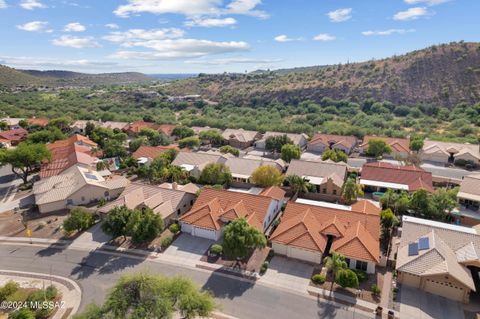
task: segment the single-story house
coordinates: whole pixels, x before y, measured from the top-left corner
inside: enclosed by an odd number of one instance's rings
[[[130,123],[125,129],[125,130],[128,135],[133,137],[138,135],[143,129],[152,129],[156,131],[159,131],[159,125],[155,123],[142,121],[137,121]]]
[[[461,212],[465,209],[470,210],[472,213],[467,216],[463,216],[473,219],[471,223],[480,223],[480,210],[479,212],[480,204],[480,174],[474,174],[465,176],[461,183],[459,191],[457,194],[457,198],[460,205],[460,215],[462,215]]]
[[[356,136],[347,136],[328,134],[317,133],[313,137],[308,143],[307,150],[310,152],[318,153],[322,153],[329,149],[335,149],[340,150],[347,154],[350,154],[356,146],[358,142]]]
[[[96,163],[99,161],[96,150],[97,144],[84,136],[76,134],[65,140],[60,140],[50,144],[47,144],[47,149],[51,152],[51,157],[50,161],[43,163],[39,174],[41,178],[51,177],[59,174],[74,165],[78,165],[87,168],[96,170]]]
[[[279,172],[283,172],[283,167],[274,161],[270,161],[253,159],[249,159],[233,157],[228,157],[225,164],[230,170],[233,178],[233,182],[239,186],[241,185],[246,186],[251,184],[250,178],[255,170],[260,167],[267,165],[272,166],[279,170]]]
[[[316,190],[315,192],[310,191],[307,193],[301,195],[302,197],[319,200],[338,201],[341,197],[342,188],[347,175],[347,165],[341,162],[337,163],[329,160],[327,161],[316,161],[292,160],[286,172],[286,176],[296,175],[304,178],[311,184],[315,186]]]
[[[363,165],[361,173],[360,184],[365,186],[367,191],[377,192],[378,191],[382,192],[390,189],[410,192],[414,192],[419,189],[424,189],[433,193],[432,173],[426,171],[419,167],[413,166],[399,166],[383,162],[375,162],[373,163],[367,163]]]
[[[18,129],[14,129],[5,131],[0,131],[0,142],[6,146],[6,147],[15,146],[26,139],[28,134],[28,131],[23,128],[16,128]]]
[[[217,128],[212,128],[208,126],[202,127],[196,126],[192,126],[191,128],[194,132],[195,135],[198,135],[203,132],[208,131],[212,131],[210,130],[217,131],[220,133],[221,133],[221,130]]]
[[[181,230],[194,236],[214,240],[218,240],[222,237],[223,226],[238,218],[245,218],[250,225],[256,228],[260,231],[265,232],[278,215],[284,202],[285,191],[277,187],[272,187],[266,189],[258,195],[254,194],[237,192],[207,188],[202,190],[191,210],[180,218]]]
[[[75,134],[85,134],[85,130],[87,126],[88,123],[90,123],[96,126],[100,125],[100,122],[96,121],[88,120],[78,120],[71,124],[70,127],[71,131]]]
[[[34,184],[33,191],[35,198],[35,202],[39,209],[40,213],[47,213],[66,209],[73,206],[79,206],[97,202],[101,199],[109,200],[118,197],[129,183],[128,179],[120,176],[114,176],[110,178],[105,178],[95,171],[88,168],[75,165],[57,175],[46,178]]]
[[[222,134],[224,139],[224,143],[240,149],[244,149],[254,145],[255,142],[260,139],[262,135],[256,131],[250,131],[242,129],[226,129]]]
[[[104,128],[108,128],[113,130],[124,131],[128,127],[129,123],[125,122],[107,121],[103,122],[101,122],[97,125]]]
[[[403,216],[401,238],[398,244],[397,261],[396,260],[397,279],[399,283],[417,288],[428,292],[468,304],[471,291],[475,291],[474,281],[478,280],[480,263],[480,236],[476,229],[407,216]]]
[[[269,137],[283,136],[286,135],[293,143],[295,145],[299,146],[302,150],[306,148],[308,140],[308,135],[304,134],[283,133],[281,132],[266,132],[261,139],[255,142],[255,148],[259,149],[260,150],[265,150],[266,148],[266,142]]]
[[[471,161],[476,164],[480,164],[480,145],[477,144],[441,142],[439,141],[425,140],[424,145],[421,151],[421,157],[422,161],[434,162],[444,164],[453,163],[457,160]]]
[[[385,157],[389,157],[396,158],[394,157],[407,158],[410,153],[410,138],[392,138],[388,137],[370,136],[365,136],[362,143],[359,147],[361,153],[366,154],[368,147],[369,141],[374,140],[381,140],[391,147],[392,152],[389,154],[384,154]]]
[[[195,194],[178,189],[170,189],[152,185],[148,185],[140,183],[130,183],[125,189],[115,200],[98,209],[100,213],[106,214],[112,209],[116,207],[125,206],[130,209],[140,209],[144,207],[148,207],[161,216],[167,226],[175,219],[179,217],[191,208],[195,200]]]
[[[13,130],[21,128],[20,123],[20,121],[25,120],[24,118],[12,118],[6,117],[8,118],[4,118],[0,119],[0,122],[5,122],[7,125],[9,130]]]
[[[195,184],[191,183],[185,184],[186,185],[181,185],[175,182],[171,183],[166,182],[159,185],[157,186],[165,189],[169,189],[178,190],[192,194],[197,194],[200,189],[200,187]]]
[[[140,164],[148,164],[150,163],[156,158],[168,150],[174,149],[172,150],[180,151],[180,150],[177,146],[173,145],[165,146],[151,146],[141,145],[132,155],[132,157],[136,159]]]
[[[206,165],[214,163],[221,163],[225,164],[227,158],[223,156],[211,154],[195,152],[188,152],[180,151],[172,163],[172,165],[179,166],[183,168],[190,173],[190,175],[196,178],[200,177],[201,172]]]
[[[376,264],[380,261],[380,208],[368,200],[360,200],[351,206],[339,205],[302,199],[296,202],[289,202],[282,217],[279,225],[270,237],[274,253],[310,262],[320,264],[325,256],[335,252],[345,256],[349,268],[362,270],[368,273],[374,273]]]
[[[31,126],[37,126],[44,127],[48,126],[49,122],[49,119],[45,118],[38,118],[34,117],[29,119],[28,120],[28,124]]]

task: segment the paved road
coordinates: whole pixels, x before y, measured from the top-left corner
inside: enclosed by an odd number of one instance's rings
[[[49,273],[70,278],[77,281],[83,290],[82,310],[88,303],[95,302],[99,303],[104,300],[105,291],[113,285],[119,275],[135,271],[145,270],[169,276],[176,275],[181,275],[189,277],[205,289],[212,291],[221,307],[220,311],[226,314],[240,318],[258,319],[273,318],[277,319],[308,318],[374,318],[352,309],[306,296],[271,287],[264,286],[259,284],[255,285],[220,274],[189,268],[183,268],[176,265],[163,264],[96,252],[89,252],[70,249],[64,250],[31,246],[18,246],[10,245],[0,245],[0,269]]]

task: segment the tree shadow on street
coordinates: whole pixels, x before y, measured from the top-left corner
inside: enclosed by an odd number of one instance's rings
[[[247,290],[252,289],[255,284],[253,281],[247,280],[242,280],[231,278],[225,275],[227,272],[227,270],[222,268],[212,272],[206,283],[203,285],[202,289],[209,291],[217,298],[224,298],[233,299],[242,296]]]

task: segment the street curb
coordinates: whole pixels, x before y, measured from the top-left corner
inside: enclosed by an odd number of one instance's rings
[[[9,276],[14,276],[35,279],[42,279],[54,281],[59,284],[64,286],[70,291],[75,290],[80,294],[80,298],[74,300],[72,310],[68,312],[68,317],[70,317],[78,312],[80,305],[82,297],[82,290],[80,286],[74,281],[66,277],[64,277],[42,273],[26,272],[21,271],[5,270],[0,269],[0,275]]]

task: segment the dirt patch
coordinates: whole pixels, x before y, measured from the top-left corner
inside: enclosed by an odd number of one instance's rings
[[[175,235],[167,228],[156,238],[152,241],[148,243],[136,244],[132,242],[131,237],[118,237],[111,240],[108,245],[114,246],[126,249],[137,249],[153,251],[161,252],[165,251],[160,249],[161,247],[162,240],[168,237],[172,237],[172,242],[179,236],[181,232],[180,232]]]
[[[204,262],[212,263],[224,266],[225,267],[255,272],[259,272],[262,265],[268,255],[271,248],[267,247],[262,249],[256,249],[253,251],[246,257],[242,259],[233,259],[229,258],[223,254],[219,256],[209,256],[208,249],[205,253],[200,260]]]

